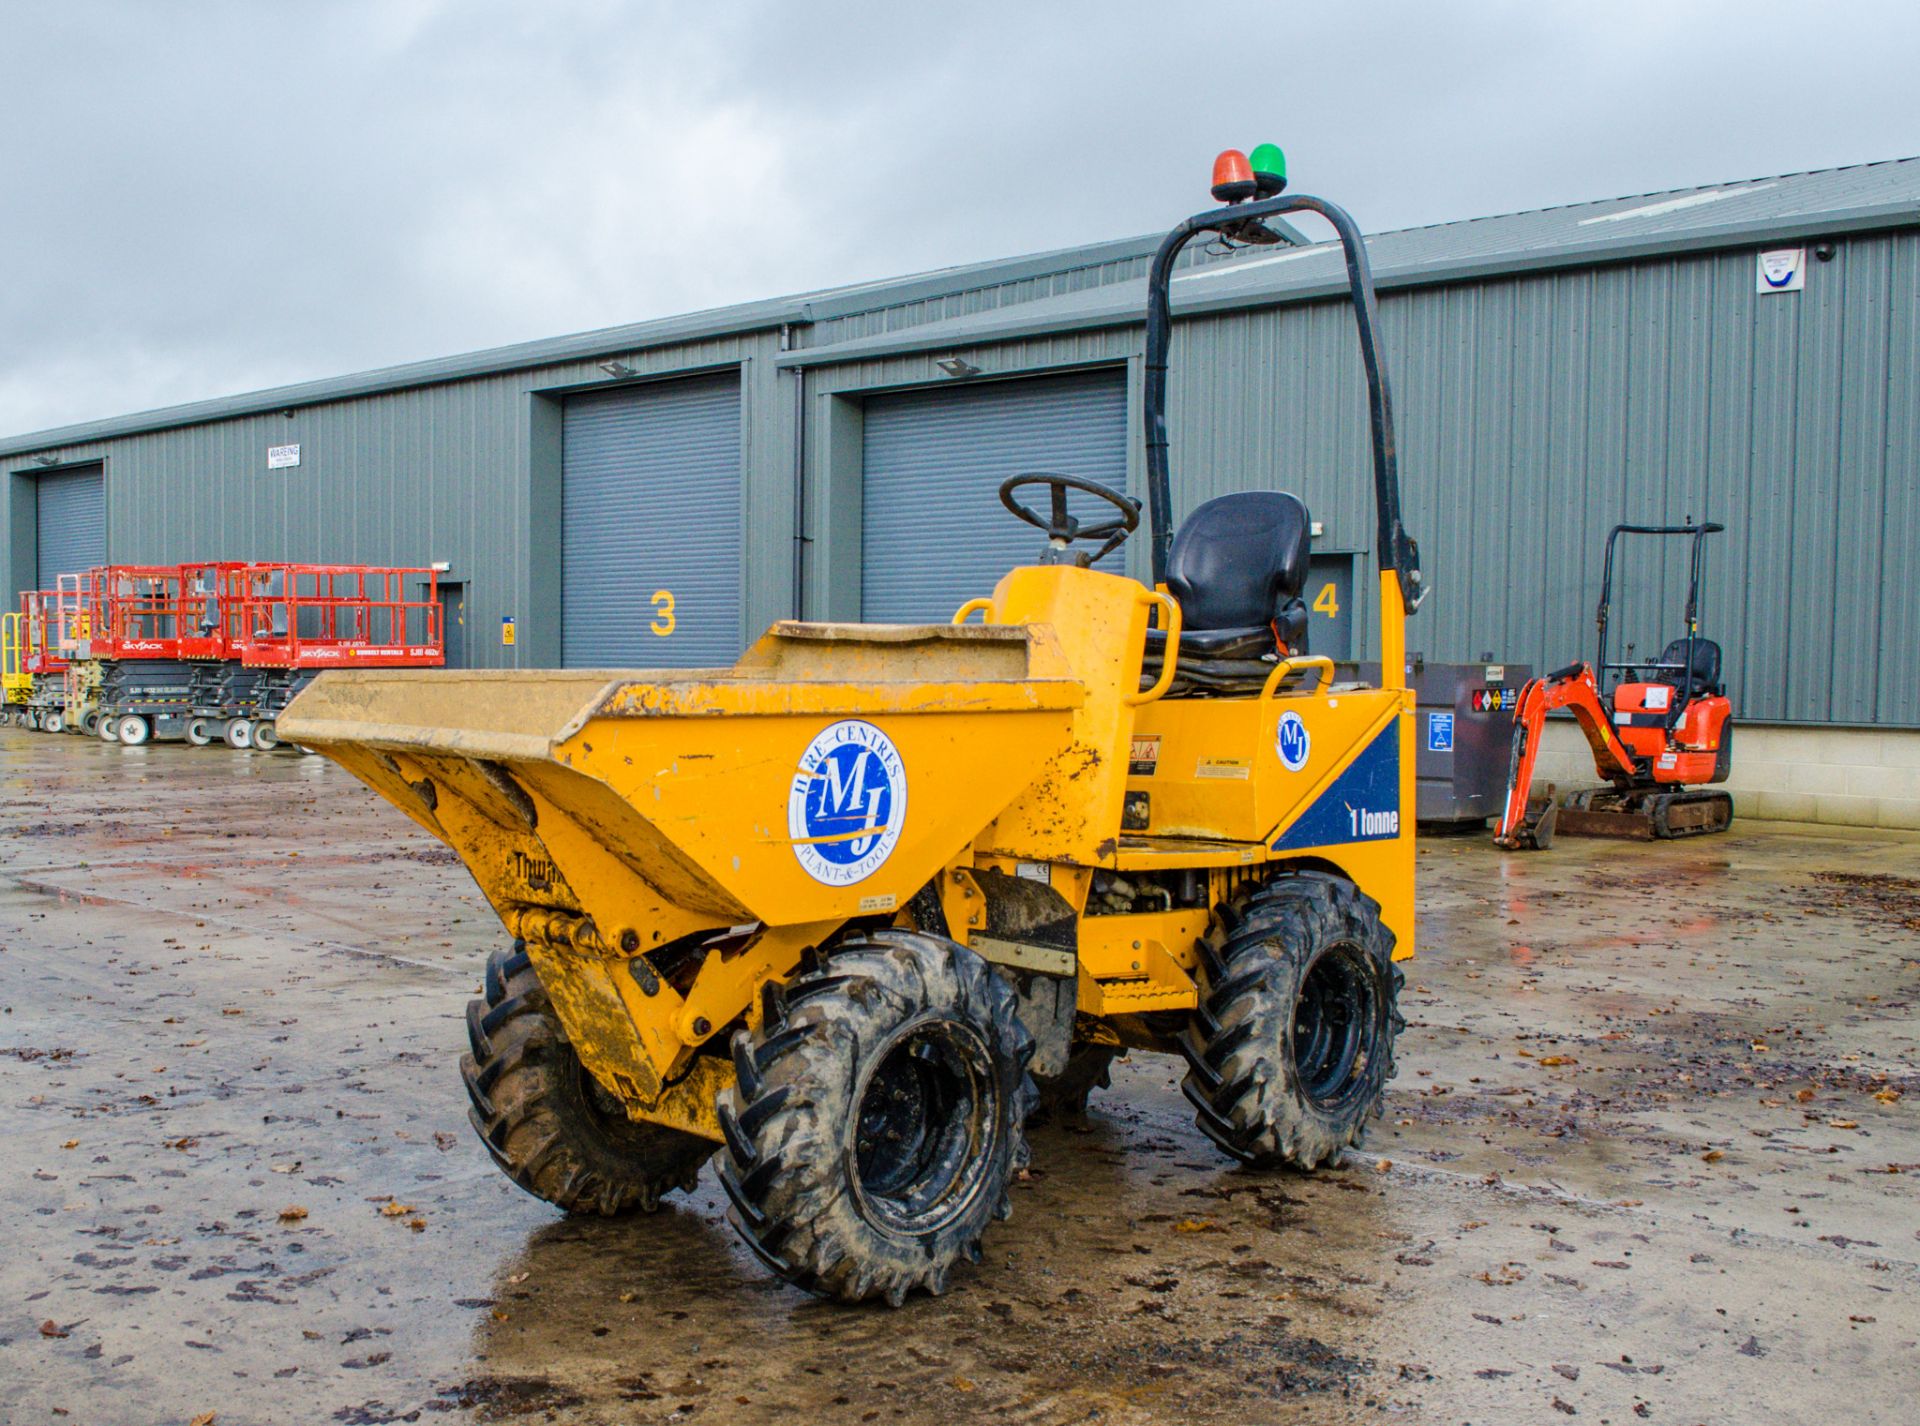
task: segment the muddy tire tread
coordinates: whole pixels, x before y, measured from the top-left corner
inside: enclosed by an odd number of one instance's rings
[[[667,1192],[693,1190],[701,1167],[718,1146],[706,1139],[671,1128],[632,1121],[606,1123],[587,1103],[582,1088],[586,1074],[567,1040],[522,943],[490,956],[483,981],[483,998],[470,1001],[465,1012],[470,1051],[461,1060],[461,1074],[470,1100],[469,1119],[498,1168],[521,1189],[569,1212],[613,1216],[636,1210],[654,1212]]]
[[[1378,905],[1350,882],[1324,872],[1286,870],[1221,907],[1201,958],[1202,1002],[1180,1044],[1190,1069],[1182,1086],[1202,1133],[1235,1159],[1252,1166],[1311,1170],[1334,1162],[1362,1140],[1368,1122],[1382,1113],[1385,1085],[1395,1075],[1394,1042],[1404,1023],[1398,1011],[1398,993],[1405,976],[1390,960],[1394,939],[1381,920]],[[1309,1105],[1294,1086],[1285,1037],[1291,1028],[1294,997],[1308,950],[1336,941],[1350,941],[1362,948],[1376,972],[1375,986],[1385,1030],[1367,1064],[1368,1088],[1350,1112],[1338,1116]]]
[[[1038,1093],[1028,1070],[1034,1043],[1017,1016],[1014,990],[975,954],[939,936],[891,929],[856,936],[838,945],[817,969],[793,977],[783,995],[767,997],[769,1015],[757,1038],[742,1030],[735,1038],[736,1084],[720,1097],[719,1116],[727,1148],[719,1178],[733,1206],[731,1221],[755,1256],[780,1278],[814,1295],[850,1301],[879,1297],[898,1307],[913,1290],[944,1293],[952,1266],[961,1258],[979,1262],[981,1234],[989,1222],[1011,1215],[1010,1180],[1029,1160],[1023,1126]],[[929,1012],[929,1007],[951,1007],[993,1035],[1005,1114],[992,1151],[1002,1156],[966,1212],[925,1241],[885,1233],[857,1211],[839,1153],[860,1108],[853,1098],[863,1039],[872,1044]]]

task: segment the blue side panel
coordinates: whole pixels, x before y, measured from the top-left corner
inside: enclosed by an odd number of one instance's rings
[[[1400,828],[1400,780],[1399,727],[1397,718],[1383,729],[1366,748],[1273,844],[1273,850],[1283,851],[1396,838]]]

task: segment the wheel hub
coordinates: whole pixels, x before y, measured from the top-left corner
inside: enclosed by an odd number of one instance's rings
[[[914,1026],[896,1037],[880,1057],[863,1090],[851,1158],[855,1187],[876,1218],[916,1234],[937,1228],[963,1211],[985,1176],[996,1116],[991,1058],[986,1046],[969,1027],[943,1022]]]
[[[1329,948],[1309,966],[1296,1003],[1291,1047],[1296,1080],[1305,1098],[1319,1108],[1337,1113],[1358,1093],[1364,1092],[1376,1011],[1374,989],[1362,949],[1344,943]]]

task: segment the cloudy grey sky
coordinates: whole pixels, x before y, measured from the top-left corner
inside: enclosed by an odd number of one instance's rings
[[[1920,153],[1920,6],[1864,0],[1833,7],[1765,0],[1272,3],[877,3],[594,0],[315,0],[311,3],[0,0],[0,48],[10,78],[0,156],[0,433],[12,433],[303,379],[944,265],[1159,229],[1202,203],[1212,153],[1272,138],[1287,147],[1296,186],[1346,203],[1369,230]]]

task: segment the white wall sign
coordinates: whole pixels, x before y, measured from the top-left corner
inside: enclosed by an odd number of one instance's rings
[[[1763,251],[1758,255],[1756,289],[1760,293],[1799,291],[1804,289],[1804,248],[1788,248]]]
[[[273,470],[298,467],[300,463],[301,448],[299,444],[269,446],[267,454],[267,468]]]

